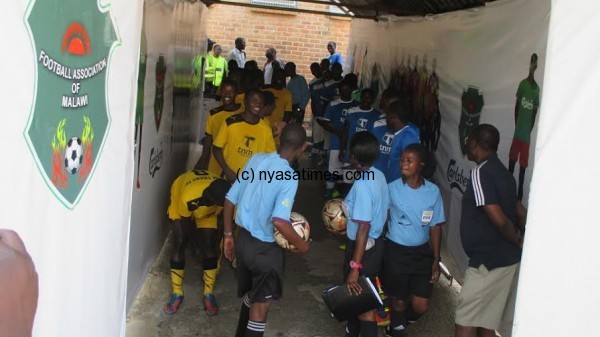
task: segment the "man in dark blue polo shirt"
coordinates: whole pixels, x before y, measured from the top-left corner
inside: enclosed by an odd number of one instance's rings
[[[494,336],[502,321],[511,321],[514,311],[514,302],[523,238],[524,221],[518,221],[516,185],[514,178],[498,158],[496,153],[499,142],[499,132],[493,125],[483,124],[475,128],[469,136],[467,142],[467,152],[469,160],[474,161],[478,166],[471,171],[471,177],[463,198],[461,224],[461,239],[463,247],[470,260],[461,292],[461,301],[456,311],[456,337]]]

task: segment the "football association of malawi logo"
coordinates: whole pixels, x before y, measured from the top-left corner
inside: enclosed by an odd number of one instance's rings
[[[28,123],[24,135],[44,179],[57,198],[67,207],[71,209],[77,204],[90,179],[100,155],[110,124],[107,95],[107,77],[111,52],[118,44],[118,39],[108,7],[101,8],[97,0],[31,0],[25,15],[25,24],[28,28],[35,55],[35,94]]]

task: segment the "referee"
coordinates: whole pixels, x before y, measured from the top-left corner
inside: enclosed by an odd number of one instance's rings
[[[268,310],[271,302],[280,298],[282,294],[283,282],[284,250],[275,243],[273,232],[276,228],[295,248],[297,252],[308,252],[309,246],[294,230],[289,220],[298,184],[296,179],[267,181],[258,179],[245,180],[238,178],[226,196],[224,208],[224,250],[226,258],[231,261],[235,255],[237,259],[238,297],[244,297],[240,312],[236,337],[260,337],[264,335]],[[293,177],[295,173],[290,165],[305,151],[306,132],[300,124],[290,124],[282,130],[279,152],[255,154],[247,163],[244,168],[248,175],[243,174],[239,177],[245,177],[254,172],[257,179],[261,170],[276,173],[282,172]],[[233,231],[233,220],[234,207],[236,208],[235,219],[240,228],[239,235],[234,240]]]

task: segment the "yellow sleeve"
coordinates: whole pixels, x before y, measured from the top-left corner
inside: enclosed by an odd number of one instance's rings
[[[229,125],[228,127],[226,120],[221,126],[217,134],[216,138],[213,139],[213,145],[220,148],[224,148],[225,146],[228,142],[229,134]]]
[[[205,128],[205,134],[208,135],[215,137],[214,136],[213,127],[214,129],[214,120],[217,114],[213,115],[211,115],[209,114]]]
[[[171,193],[170,202],[167,213],[170,220],[178,220],[182,218],[182,216],[179,211],[179,207],[181,190],[181,181],[183,176],[179,176],[173,183],[171,187]]]

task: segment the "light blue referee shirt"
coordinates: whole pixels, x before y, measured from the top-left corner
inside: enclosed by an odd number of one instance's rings
[[[263,153],[252,156],[235,182],[225,197],[236,206],[236,224],[250,232],[253,237],[264,242],[274,242],[274,232],[273,219],[277,218],[289,222],[291,212],[299,181],[293,179],[294,173],[287,160],[283,159],[276,153]],[[275,179],[277,175],[291,179]],[[273,177],[269,181],[268,177]]]
[[[397,179],[389,184],[390,201],[390,218],[388,222],[388,230],[386,237],[396,243],[406,246],[419,246],[429,241],[429,231],[430,227],[443,223],[445,219],[443,201],[438,187],[434,184],[427,180],[424,180],[424,184],[417,189],[413,189],[408,185],[404,183],[402,179]]]
[[[348,214],[347,235],[351,240],[355,240],[359,226],[357,221],[370,222],[369,238],[378,239],[381,235],[386,221],[390,198],[384,174],[378,169],[371,167],[370,169],[362,172],[363,176],[356,180],[345,200]]]

